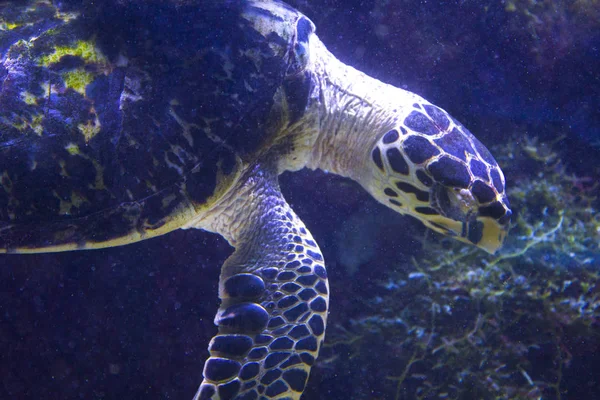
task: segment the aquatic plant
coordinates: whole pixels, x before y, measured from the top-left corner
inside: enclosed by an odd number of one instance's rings
[[[511,231],[505,247],[496,255],[486,255],[474,248],[428,233],[420,239],[424,250],[423,256],[413,258],[409,265],[399,265],[380,286],[379,295],[367,301],[365,313],[334,331],[326,340],[331,354],[347,352],[356,364],[385,380],[385,387],[374,390],[383,393],[382,398],[407,399],[449,398],[454,399],[564,399],[567,389],[571,396],[578,391],[564,378],[585,363],[586,349],[600,345],[597,332],[600,325],[600,217],[598,211],[598,181],[589,177],[571,175],[556,150],[563,137],[546,144],[535,138],[509,140],[492,150],[509,177],[509,194],[515,214]],[[329,358],[324,363],[334,363],[337,359]]]
[[[512,15],[508,24],[512,33],[518,35],[523,42],[535,56],[538,63],[543,66],[550,67],[563,57],[567,56],[572,51],[574,46],[584,46],[590,35],[590,31],[596,30],[600,19],[600,2],[593,0],[551,0],[540,1],[524,0],[509,0],[504,2],[505,11]]]

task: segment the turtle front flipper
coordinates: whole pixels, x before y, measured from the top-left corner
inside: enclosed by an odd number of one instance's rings
[[[250,179],[251,190],[247,196],[237,196],[233,203],[245,203],[245,208],[229,207],[236,209],[234,221],[228,221],[230,226],[242,225],[235,241],[236,250],[224,263],[220,279],[219,292],[222,303],[214,320],[219,329],[218,333],[211,341],[209,347],[210,357],[204,365],[204,379],[194,399],[299,399],[302,393],[324,337],[328,305],[328,283],[322,255],[310,233],[282,197],[276,182]]]

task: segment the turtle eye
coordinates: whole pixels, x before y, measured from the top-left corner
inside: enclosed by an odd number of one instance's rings
[[[440,214],[456,221],[466,222],[474,219],[478,211],[478,202],[470,191],[466,189],[445,187],[437,183],[432,190],[432,206],[440,212]]]

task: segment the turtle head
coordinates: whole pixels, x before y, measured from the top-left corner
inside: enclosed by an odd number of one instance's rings
[[[423,100],[420,104],[416,103],[398,119],[393,128],[381,132],[369,154],[370,171],[368,182],[362,182],[378,201],[401,213],[414,216],[431,229],[464,242],[473,244],[491,253],[495,252],[502,244],[507,232],[512,212],[505,192],[505,182],[503,174],[496,161],[482,143],[443,110]]]

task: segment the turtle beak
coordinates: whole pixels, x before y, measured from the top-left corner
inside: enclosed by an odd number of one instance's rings
[[[494,254],[502,245],[508,233],[508,223],[503,224],[498,220],[488,217],[478,217],[473,221],[464,223],[465,227],[462,233],[466,233],[465,237],[461,234],[463,241],[473,244],[491,254]],[[506,221],[510,218],[511,213],[508,209]]]
[[[507,235],[509,225],[508,221],[510,217],[511,211],[507,210],[507,217],[502,220],[498,220],[487,216],[477,216],[473,218],[458,220],[453,219],[440,215],[430,216],[427,218],[420,218],[427,226],[436,231],[443,234],[454,238],[462,242],[476,246],[493,255],[502,245]]]
[[[445,187],[441,185],[435,185],[431,193],[431,208],[438,212],[434,215],[420,216],[426,225],[439,232],[453,237],[462,242],[474,245],[493,255],[502,245],[507,235],[512,213],[509,207],[508,200],[502,195],[501,200],[485,206],[480,206],[478,201],[469,190]]]

